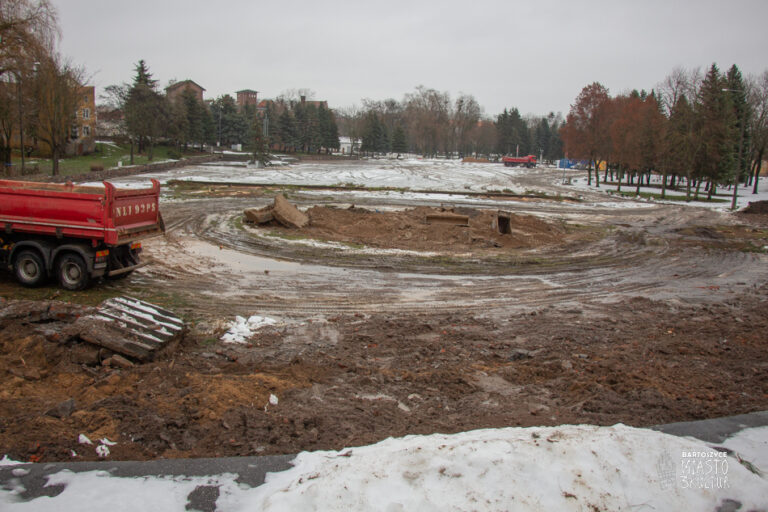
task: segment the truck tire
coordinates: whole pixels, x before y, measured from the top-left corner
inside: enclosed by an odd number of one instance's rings
[[[14,271],[17,281],[21,284],[28,287],[35,287],[40,285],[46,280],[47,275],[43,261],[36,251],[23,250],[14,258]]]
[[[90,275],[86,264],[82,257],[74,253],[67,253],[57,259],[57,267],[59,283],[61,287],[67,290],[74,291],[81,290],[87,287],[90,282]]]

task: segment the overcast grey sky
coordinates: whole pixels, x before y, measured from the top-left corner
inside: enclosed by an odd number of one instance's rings
[[[394,0],[375,2],[344,0],[309,1],[187,0],[51,0],[57,8],[63,34],[61,52],[86,69],[97,88],[132,80],[134,64],[143,58],[163,87],[172,79],[191,79],[206,88],[206,99],[247,88],[260,91],[260,97],[274,97],[287,89],[309,88],[334,109],[360,103],[362,98],[401,98],[419,84],[451,93],[453,99],[461,92],[472,94],[492,117],[506,107],[516,107],[523,113],[566,112],[583,86],[598,80],[614,94],[637,88],[652,89],[676,66],[708,68],[715,61],[723,71],[735,63],[747,74],[768,70],[768,0],[542,0],[534,1],[488,0],[440,1]]]

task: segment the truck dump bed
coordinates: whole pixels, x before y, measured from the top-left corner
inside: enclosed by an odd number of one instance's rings
[[[101,186],[78,186],[71,183],[61,184],[0,180],[0,226],[7,234],[13,232],[86,239],[111,245],[117,245],[155,235],[163,231],[159,207],[160,182],[152,179],[152,187],[140,189],[119,189],[107,181]]]

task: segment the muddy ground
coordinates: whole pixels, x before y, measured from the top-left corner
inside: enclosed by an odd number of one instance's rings
[[[0,450],[18,460],[64,460],[97,459],[94,449],[77,443],[79,434],[118,442],[110,448],[113,459],[139,460],[163,457],[198,457],[291,453],[302,450],[338,449],[408,434],[459,431],[488,427],[546,425],[566,423],[625,424],[640,426],[729,415],[765,409],[768,404],[768,363],[766,353],[768,287],[763,286],[721,305],[675,307],[641,298],[624,301],[600,312],[548,307],[535,312],[492,318],[467,313],[342,315],[298,326],[265,329],[249,345],[209,346],[190,337],[173,355],[129,369],[101,367],[94,351],[81,344],[63,346],[39,333],[53,328],[52,322],[3,325],[0,353],[4,384],[0,393]],[[270,393],[279,398],[276,406],[269,403]]]
[[[96,460],[94,447],[77,443],[79,435],[114,441],[109,458],[122,460],[294,453],[303,450],[338,449],[407,434],[462,431],[476,428],[574,423],[649,425],[744,413],[768,408],[768,285],[766,281],[766,227],[748,215],[732,216],[682,207],[622,208],[508,200],[503,209],[513,210],[535,241],[526,245],[495,234],[489,222],[498,205],[454,205],[478,221],[451,240],[452,227],[443,233],[421,223],[426,204],[403,207],[395,201],[347,204],[333,196],[324,201],[293,191],[289,198],[310,212],[314,226],[297,233],[273,226],[257,230],[242,224],[242,208],[267,205],[275,191],[263,189],[223,190],[204,187],[199,194],[163,204],[169,233],[144,245],[150,265],[120,283],[102,283],[83,294],[64,293],[51,286],[33,290],[19,289],[6,274],[0,275],[0,361],[0,452],[18,460]],[[101,365],[108,352],[55,335],[89,306],[116,295],[134,295],[176,311],[189,322],[190,332],[177,348],[152,362],[124,368]],[[265,314],[279,320],[242,344],[224,344],[219,339],[235,315]],[[28,315],[2,316],[2,311],[28,309]],[[356,231],[350,226],[371,215]],[[440,253],[421,258],[419,250]]]

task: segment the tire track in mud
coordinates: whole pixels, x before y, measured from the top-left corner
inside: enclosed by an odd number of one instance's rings
[[[155,268],[140,279],[150,283],[170,278],[174,289],[186,295],[191,303],[210,313],[224,315],[258,313],[301,317],[363,312],[431,313],[461,311],[479,314],[538,308],[554,305],[585,305],[610,302],[631,295],[639,295],[698,300],[716,299],[722,269],[750,273],[755,266],[755,256],[737,252],[716,251],[698,254],[670,247],[664,238],[645,239],[656,217],[664,216],[682,224],[690,217],[684,213],[654,213],[640,226],[608,235],[600,241],[587,244],[575,251],[559,248],[531,253],[546,262],[517,264],[496,259],[482,261],[454,260],[451,265],[436,265],[428,259],[412,256],[342,254],[337,250],[301,247],[281,240],[254,236],[236,225],[245,203],[238,199],[210,199],[167,204],[167,243],[190,264],[180,266],[155,259]],[[194,246],[205,243],[228,257],[245,259],[233,267],[219,261],[218,255],[210,251],[201,259]],[[264,258],[285,263],[289,269],[271,271],[263,269]],[[628,213],[619,211],[615,216],[623,221]],[[594,210],[606,215],[606,209]]]

